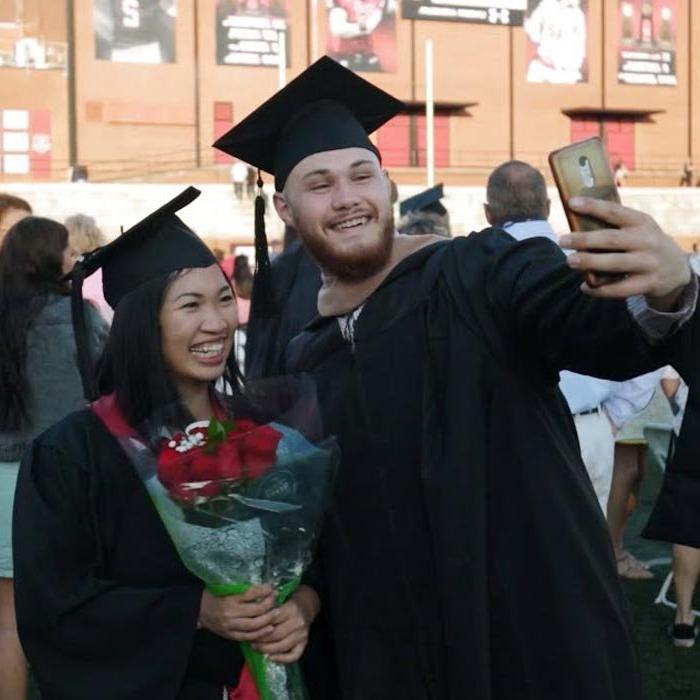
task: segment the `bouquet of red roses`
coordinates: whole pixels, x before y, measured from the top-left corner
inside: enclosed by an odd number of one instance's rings
[[[138,433],[119,439],[139,474],[185,566],[201,580],[213,595],[241,594],[254,584],[269,583],[274,587],[280,604],[294,591],[311,559],[337,458],[334,441],[313,439],[295,424],[293,411],[273,421],[260,422],[223,408],[220,416],[176,429],[158,423],[158,438],[149,444]],[[275,664],[245,643],[240,643],[260,700],[302,700],[306,697],[298,665]],[[99,415],[101,406],[92,405]],[[153,420],[148,432],[153,434]]]
[[[158,479],[168,490],[171,497],[185,507],[209,504],[213,507],[226,501],[226,497],[233,492],[239,492],[262,475],[275,464],[278,445],[283,433],[269,425],[259,425],[248,419],[224,420],[213,418],[209,421],[195,422],[186,427],[184,431],[162,440],[158,458]]]

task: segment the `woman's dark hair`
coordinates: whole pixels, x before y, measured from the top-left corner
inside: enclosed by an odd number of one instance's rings
[[[176,387],[170,375],[161,351],[160,313],[165,293],[169,284],[180,272],[175,273],[155,278],[143,284],[120,300],[116,307],[107,343],[98,365],[98,386],[100,394],[115,393],[118,407],[129,424],[148,438],[152,437],[151,428],[161,425],[178,426],[193,420],[180,401]],[[224,373],[224,381],[234,388],[238,388],[238,379],[234,373],[235,359]]]
[[[27,350],[27,334],[32,323],[45,304],[49,294],[67,295],[69,291],[68,285],[63,279],[63,257],[68,241],[68,230],[61,224],[49,219],[30,216],[17,222],[9,229],[0,246],[0,326],[3,335],[0,345],[0,429],[11,432],[32,424],[27,403],[29,388],[26,372]]]

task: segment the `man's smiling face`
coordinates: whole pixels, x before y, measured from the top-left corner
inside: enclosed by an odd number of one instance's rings
[[[394,224],[390,198],[390,182],[376,155],[368,149],[355,147],[322,152],[306,157],[294,167],[287,179],[283,192],[275,194],[275,207],[285,223],[297,229],[303,244],[324,271],[344,279],[362,279],[381,269],[388,262],[394,234]]]

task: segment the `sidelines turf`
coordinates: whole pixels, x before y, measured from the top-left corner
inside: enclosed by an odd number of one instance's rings
[[[669,570],[668,564],[652,568],[657,578],[651,581],[625,581],[624,586],[629,600],[640,652],[646,700],[700,700],[700,639],[693,649],[680,649],[673,646],[667,634],[667,628],[672,621],[674,612],[671,608],[654,603],[662,583]],[[664,543],[643,540],[639,535],[649,515],[661,482],[661,471],[651,458],[642,487],[638,506],[630,521],[626,539],[629,550],[643,561],[661,557],[671,558],[670,546]],[[696,593],[695,610],[700,606],[700,595]]]

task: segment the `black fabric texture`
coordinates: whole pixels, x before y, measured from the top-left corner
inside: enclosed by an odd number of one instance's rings
[[[581,458],[572,419],[556,384],[562,368],[611,379],[631,378],[666,363],[673,356],[696,357],[696,317],[668,343],[656,348],[646,341],[622,301],[598,301],[580,292],[581,277],[567,266],[563,253],[543,237],[518,243],[501,231],[488,230],[421,250],[402,262],[363,306],[352,343],[342,338],[337,318],[316,319],[288,346],[286,370],[311,372],[318,383],[326,429],[338,436],[342,455],[335,496],[323,531],[317,559],[324,618],[314,626],[305,671],[323,689],[313,697],[343,700],[464,700],[640,700],[642,694],[636,649],[606,525]]]
[[[224,684],[236,685],[243,662],[238,645],[196,628],[203,585],[184,568],[145,489],[120,446],[89,409],[69,416],[38,438],[21,463],[14,508],[13,537],[17,621],[21,641],[44,700],[220,700]]]

